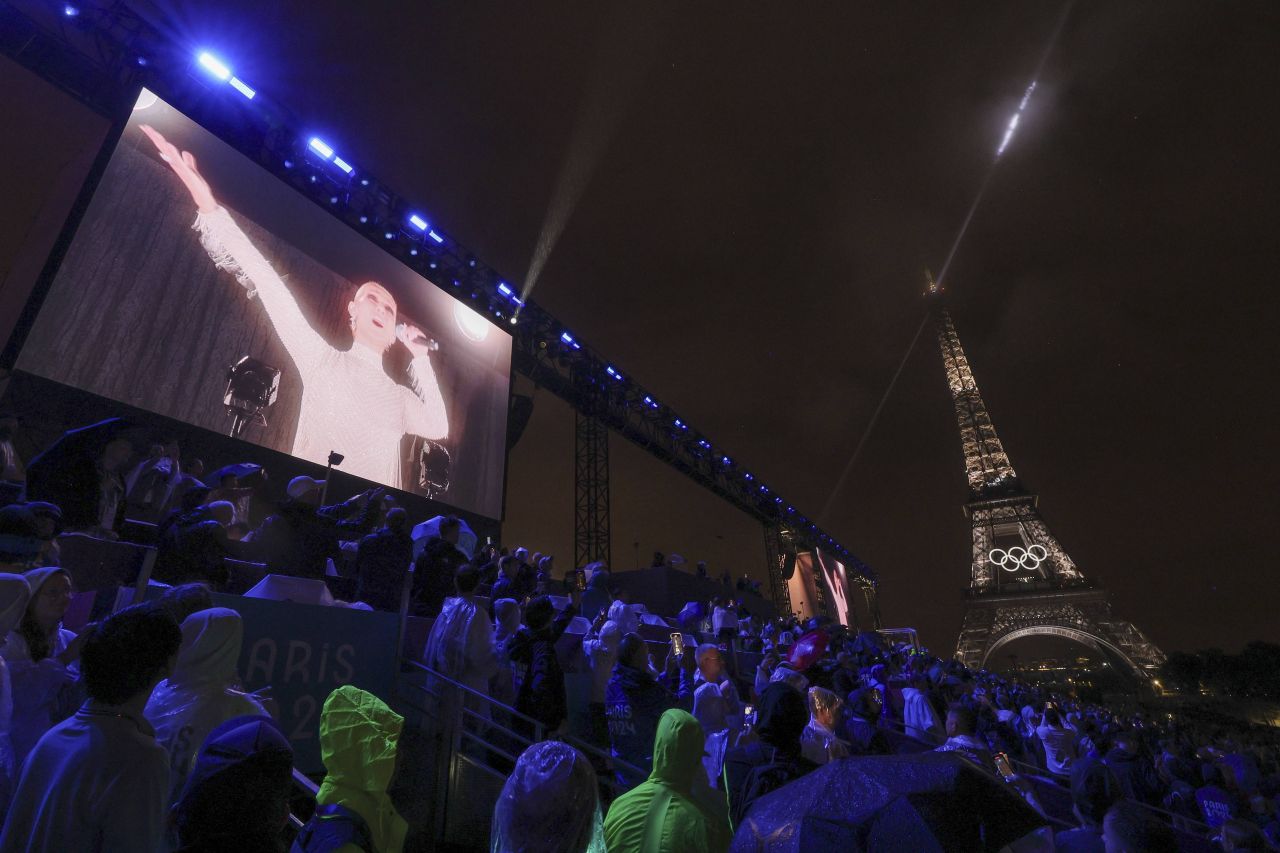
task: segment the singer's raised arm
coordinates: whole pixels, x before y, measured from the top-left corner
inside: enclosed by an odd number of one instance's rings
[[[283,346],[306,381],[307,373],[331,347],[312,327],[300,310],[294,296],[266,259],[257,249],[224,208],[218,207],[213,210],[199,212],[193,228],[199,232],[201,243],[217,266],[234,274],[241,284],[259,297]]]

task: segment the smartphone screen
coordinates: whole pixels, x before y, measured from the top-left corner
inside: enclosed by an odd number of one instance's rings
[[[993,757],[997,768],[1002,777],[1007,780],[1012,778],[1015,774],[1010,761],[1006,754],[1002,752],[997,752]]]
[[[672,653],[678,656],[683,654],[685,646],[682,633],[677,632],[670,634],[671,640],[671,649]]]
[[[576,583],[577,588],[580,592],[586,589],[586,580],[584,572],[578,571],[580,572],[575,573]]]
[[[755,706],[750,704],[744,705],[744,723],[748,726],[754,725],[756,721],[756,715]]]

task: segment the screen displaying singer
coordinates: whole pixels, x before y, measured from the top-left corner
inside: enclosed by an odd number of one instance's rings
[[[18,358],[18,369],[113,400],[324,465],[331,450],[344,455],[339,474],[421,494],[494,519],[501,516],[512,337],[336,217],[361,184],[326,161],[291,184],[278,178],[145,89],[110,159]],[[236,368],[244,363],[270,394],[239,396]],[[400,229],[393,214],[378,240],[425,240],[423,233]],[[298,185],[323,189],[321,207],[294,189]]]
[[[441,440],[448,436],[448,417],[430,361],[430,344],[417,327],[398,322],[396,300],[384,286],[371,280],[360,285],[346,309],[354,342],[349,350],[338,350],[317,334],[301,310],[289,288],[218,201],[190,152],[180,151],[158,131],[144,123],[141,128],[191,196],[197,211],[194,229],[213,263],[237,278],[251,298],[258,298],[283,346],[301,375],[303,385],[299,421],[291,454],[322,465],[332,448],[344,448],[343,471],[397,488],[401,487],[400,439],[406,434]],[[383,353],[397,341],[397,326],[400,340],[412,352],[407,386],[396,383],[383,369]]]

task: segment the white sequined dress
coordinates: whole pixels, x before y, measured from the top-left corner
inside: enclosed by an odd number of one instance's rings
[[[344,455],[341,471],[395,488],[402,488],[401,438],[407,434],[438,440],[448,436],[448,421],[445,405],[429,358],[414,357],[407,373],[413,390],[394,381],[384,370],[382,354],[358,344],[347,350],[335,349],[311,327],[287,286],[224,208],[198,214],[193,228],[199,232],[201,243],[217,266],[235,274],[240,283],[260,299],[279,338],[302,378],[302,396],[292,455],[324,465],[331,450]]]

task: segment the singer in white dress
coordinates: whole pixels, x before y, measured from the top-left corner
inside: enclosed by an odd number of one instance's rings
[[[394,488],[402,488],[401,438],[407,434],[438,440],[448,437],[448,415],[429,357],[431,344],[416,326],[397,322],[397,305],[391,293],[377,282],[364,282],[347,307],[354,342],[349,350],[336,349],[312,328],[287,286],[224,208],[218,205],[191,152],[181,152],[154,129],[144,124],[141,128],[192,195],[198,210],[194,227],[215,265],[234,274],[251,296],[258,296],[281,342],[302,378],[303,390],[292,455],[324,465],[331,450],[344,454],[343,471]],[[383,354],[399,338],[413,355],[408,371],[408,387],[393,380],[383,368]]]

